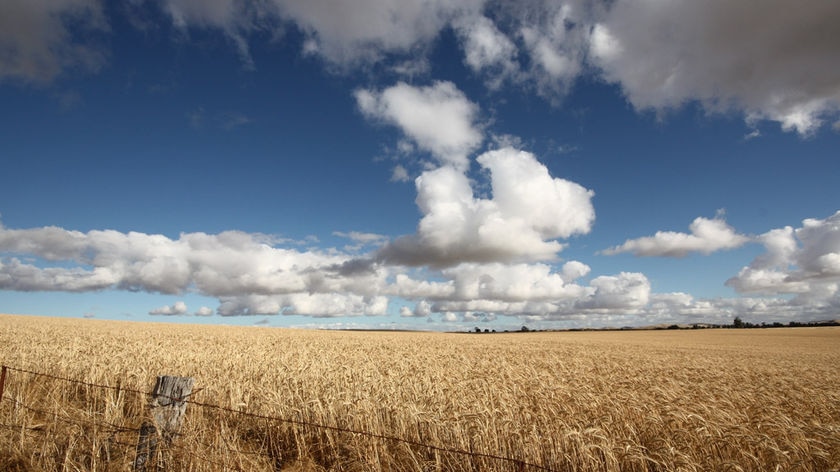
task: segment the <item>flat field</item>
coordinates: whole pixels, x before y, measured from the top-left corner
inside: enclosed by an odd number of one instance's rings
[[[283,329],[138,323],[0,315],[0,363],[9,367],[0,404],[0,470],[42,471],[75,470],[129,471],[133,468],[139,429],[147,414],[147,395],[159,374],[190,376],[196,381],[180,434],[154,458],[170,471],[272,470],[401,471],[509,471],[532,470],[581,471],[840,471],[840,328],[479,334],[305,331]]]

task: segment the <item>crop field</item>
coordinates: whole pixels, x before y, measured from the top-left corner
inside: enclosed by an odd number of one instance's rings
[[[8,367],[0,405],[0,471],[132,471],[140,425],[146,420],[149,393],[158,375],[190,376],[196,381],[181,429],[170,443],[161,442],[154,470],[191,471],[536,471],[840,471],[840,332],[839,328],[467,334],[386,332],[348,332],[139,323],[0,315],[0,363]]]

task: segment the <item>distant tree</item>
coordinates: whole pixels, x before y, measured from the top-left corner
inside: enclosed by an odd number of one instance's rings
[[[743,328],[745,327],[744,323],[741,319],[740,317],[736,317],[733,322],[733,327],[738,329]]]
[[[525,327],[524,324],[520,330],[522,332],[528,332],[529,330],[526,325]]]
[[[475,333],[481,333],[481,329],[479,327],[475,327],[474,329]]]
[[[490,331],[489,329],[485,328],[484,331],[484,333],[489,333]]]

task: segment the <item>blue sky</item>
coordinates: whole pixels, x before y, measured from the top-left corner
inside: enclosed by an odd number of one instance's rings
[[[445,330],[485,328],[616,326],[729,321],[736,316],[755,322],[836,319],[840,310],[840,159],[840,35],[834,27],[840,15],[837,2],[773,2],[656,2],[544,1],[523,2],[366,0],[352,3],[290,0],[130,1],[63,0],[42,4],[13,0],[0,7],[0,312],[113,319],[319,327],[390,327]]]

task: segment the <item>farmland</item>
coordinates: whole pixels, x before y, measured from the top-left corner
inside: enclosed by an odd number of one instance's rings
[[[148,392],[159,374],[194,376],[195,386],[183,428],[168,451],[168,470],[211,471],[215,470],[458,471],[476,470],[641,471],[769,470],[840,471],[840,328],[544,333],[517,333],[486,335],[389,332],[346,332],[140,323],[2,315],[0,319],[0,363],[10,367],[0,408],[0,470],[130,470],[147,400],[140,392]]]

